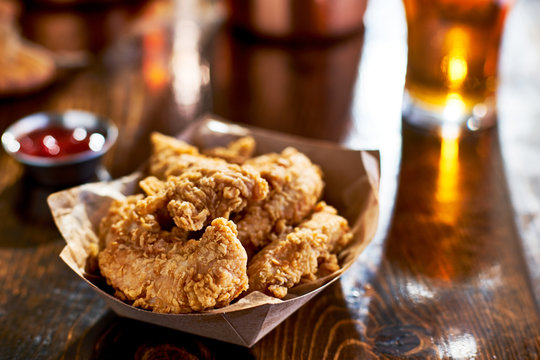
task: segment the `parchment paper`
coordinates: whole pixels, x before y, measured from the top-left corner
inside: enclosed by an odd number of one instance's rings
[[[256,154],[279,152],[287,146],[293,146],[304,153],[315,163],[320,166],[324,174],[325,187],[323,199],[337,208],[340,214],[348,219],[354,234],[351,244],[340,253],[339,258],[342,268],[337,272],[314,282],[298,286],[290,290],[286,298],[281,300],[255,292],[226,307],[195,314],[162,314],[136,308],[117,299],[108,293],[104,281],[86,271],[89,257],[96,255],[98,247],[97,232],[100,220],[106,213],[111,202],[138,191],[138,181],[144,175],[140,172],[109,182],[90,183],[50,195],[48,202],[55,221],[67,243],[60,255],[64,262],[95,290],[118,315],[244,346],[250,347],[295,311],[341,276],[355,261],[375,235],[378,219],[378,191],[380,167],[378,151],[352,150],[330,143],[305,139],[260,129],[235,125],[211,116],[207,116],[188,127],[179,137],[201,148],[223,146],[236,138],[250,134],[255,138],[257,145]]]

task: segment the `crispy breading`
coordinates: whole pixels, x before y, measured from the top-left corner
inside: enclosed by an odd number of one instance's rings
[[[281,298],[287,295],[288,289],[304,280],[312,280],[338,270],[339,266],[335,254],[343,248],[350,240],[352,236],[346,219],[338,215],[336,209],[321,202],[317,205],[314,213],[291,232],[274,240],[255,255],[248,263],[249,291],[258,291]]]
[[[155,195],[159,193],[164,190],[166,182],[163,181],[154,176],[149,176],[139,181],[139,186],[147,196]]]
[[[149,173],[154,176],[163,179],[170,175],[179,175],[187,168],[197,163],[201,156],[197,148],[173,137],[154,132],[151,136],[152,152],[149,163]],[[183,157],[183,161],[178,160]]]
[[[216,218],[206,229],[201,239],[185,241],[161,234],[156,234],[153,240],[142,245],[128,236],[116,237],[98,256],[99,266],[102,274],[116,291],[115,296],[136,306],[157,312],[172,313],[186,313],[226,306],[247,288],[248,281],[246,273],[247,254],[237,238],[236,227],[233,222],[222,218]]]
[[[166,181],[161,182],[156,178],[145,179],[141,183],[141,187],[150,195],[138,202],[135,209],[141,215],[156,213],[160,209],[167,209],[171,217],[179,228],[191,231],[200,230],[212,220],[217,217],[224,217],[228,219],[233,212],[239,212],[250,203],[258,202],[268,195],[268,184],[255,170],[232,164],[225,164],[208,168],[194,167],[185,171],[181,176],[170,176]]]
[[[229,143],[226,147],[218,147],[206,149],[203,151],[204,155],[220,158],[225,160],[230,163],[241,164],[251,157],[254,153],[256,144],[254,138],[250,136],[246,136],[238,139],[234,141]]]
[[[162,228],[162,223],[167,222],[166,216],[158,213],[141,216],[135,212],[136,204],[145,197],[141,194],[128,196],[124,201],[119,200],[113,201],[109,209],[107,216],[102,219],[99,230],[100,245],[100,249],[104,248],[113,241],[119,238],[129,238],[133,241],[142,244],[152,240],[158,233],[167,236],[173,236],[182,239],[186,238],[188,232],[178,229],[172,229],[175,234],[167,234]]]
[[[251,157],[255,148],[255,140],[249,136],[240,138],[232,142],[226,147],[218,147],[205,150],[204,155],[200,153],[197,148],[178,139],[158,133],[152,133],[151,137],[152,149],[152,154],[150,159],[149,174],[155,176],[160,179],[165,179],[169,176],[176,176],[180,175],[189,168],[196,167],[205,168],[219,166],[229,163],[241,164]]]
[[[315,165],[303,154],[290,146],[284,150],[280,154],[272,153],[253,158],[246,161],[245,166],[251,166],[259,172],[263,178],[267,180],[271,190],[265,200],[249,205],[236,219],[240,240],[249,253],[256,251],[268,243],[268,237],[274,228],[297,224],[311,212],[321,195],[324,185],[319,167]]]
[[[241,138],[225,147],[205,150],[203,154],[195,147],[175,138],[155,133],[151,137],[153,151],[148,168],[149,175],[138,183],[144,194],[130,195],[123,201],[113,201],[107,216],[102,220],[99,231],[100,245],[98,264],[102,274],[115,291],[115,296],[138,307],[158,312],[181,313],[206,310],[227,305],[249,287],[249,291],[260,291],[279,298],[286,296],[288,289],[302,282],[314,280],[339,270],[338,253],[350,240],[352,236],[346,220],[332,207],[319,201],[324,187],[321,170],[299,151],[290,147],[279,153],[272,153],[250,158],[256,144],[251,137]],[[205,230],[200,240],[187,240],[198,236],[190,231]]]

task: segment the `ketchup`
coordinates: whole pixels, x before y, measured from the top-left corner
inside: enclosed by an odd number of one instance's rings
[[[38,129],[17,138],[20,145],[19,151],[25,154],[40,157],[59,157],[77,154],[91,150],[97,151],[101,150],[91,146],[91,140],[92,136],[102,136],[99,134],[91,134],[82,128],[70,129],[58,126],[52,126],[42,129]]]

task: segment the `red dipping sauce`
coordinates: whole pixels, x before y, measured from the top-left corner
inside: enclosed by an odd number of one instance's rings
[[[54,157],[56,158],[86,152],[92,150],[90,144],[92,135],[82,128],[70,129],[58,126],[52,126],[44,129],[38,129],[17,138],[17,140],[20,144],[20,152],[28,155],[40,157]],[[102,150],[100,149],[93,149],[96,151]]]

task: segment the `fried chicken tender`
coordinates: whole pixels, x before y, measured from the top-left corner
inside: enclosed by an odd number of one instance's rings
[[[250,254],[263,247],[269,242],[268,235],[276,228],[282,228],[292,224],[296,225],[311,212],[321,195],[324,185],[319,167],[315,165],[303,154],[294,148],[290,147],[283,150],[281,154],[272,153],[253,158],[246,161],[245,165],[255,168],[269,184],[271,190],[265,200],[250,205],[235,220],[237,224],[240,240]]]
[[[171,175],[180,175],[186,169],[198,163],[201,156],[197,148],[173,137],[154,132],[151,136],[152,152],[149,164],[149,173],[161,179],[164,179]]]
[[[240,164],[252,156],[255,148],[255,140],[250,136],[241,138],[231,143],[226,147],[220,147],[206,150],[204,155],[200,153],[197,148],[173,137],[167,136],[156,132],[151,134],[152,152],[149,170],[150,175],[155,176],[160,179],[165,179],[169,176],[176,176],[180,175],[185,171],[193,167],[206,168],[210,168],[227,164],[227,162]]]
[[[212,148],[204,150],[204,155],[220,158],[225,160],[230,163],[241,164],[251,157],[254,153],[256,144],[254,138],[250,136],[246,136],[238,139],[228,144],[227,147],[220,147]]]
[[[171,237],[181,240],[186,240],[188,232],[175,227],[169,232],[162,230],[163,224],[170,223],[167,218],[167,214],[148,214],[141,216],[135,212],[137,203],[143,199],[145,195],[140,194],[128,196],[124,201],[117,200],[112,203],[107,216],[101,220],[99,231],[100,245],[101,250],[117,238],[130,238],[141,246],[151,241],[158,235],[169,238]]]
[[[212,220],[217,217],[229,218],[231,213],[240,211],[250,203],[258,202],[266,197],[268,193],[268,183],[253,169],[232,164],[225,164],[206,168],[194,167],[185,171],[181,176],[171,176],[164,182],[154,177],[147,178],[140,183],[141,188],[149,195],[137,203],[135,209],[140,215],[145,215],[155,213],[161,209],[167,209],[169,214],[179,228],[191,231],[200,230]]]
[[[166,182],[163,181],[154,176],[149,176],[138,182],[139,183],[139,187],[143,190],[146,195],[155,195],[164,190]]]
[[[136,306],[156,312],[171,313],[186,313],[226,306],[248,287],[248,281],[246,273],[247,255],[237,237],[237,231],[234,223],[223,218],[216,218],[206,229],[201,239],[184,241],[175,237],[171,231],[168,236],[152,232],[146,234],[146,241],[142,244],[129,236],[129,232],[114,238],[97,257],[101,273],[116,291],[115,296]],[[131,216],[138,216],[126,213],[126,222],[131,222]],[[136,228],[138,223],[136,219],[132,224]]]
[[[316,206],[315,211],[308,220],[304,221],[290,233],[274,240],[255,255],[248,264],[249,291],[259,291],[282,299],[287,295],[288,289],[303,281],[313,280],[331,273],[339,269],[336,254],[351,240],[352,236],[346,219],[338,215],[336,209],[320,201]]]

